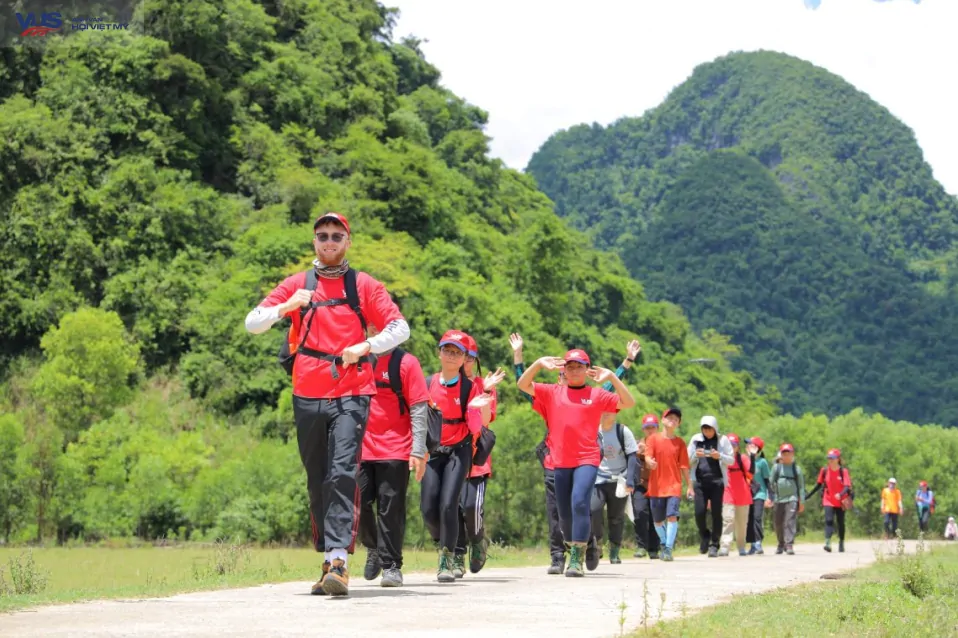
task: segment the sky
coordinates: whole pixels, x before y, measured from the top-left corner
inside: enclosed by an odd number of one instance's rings
[[[935,176],[950,194],[958,193],[958,95],[953,78],[958,54],[958,0],[500,0],[393,0],[385,4],[399,8],[401,14],[393,33],[396,40],[410,34],[426,41],[421,46],[428,60],[440,69],[445,87],[491,114],[486,132],[491,138],[491,153],[513,168],[523,170],[532,154],[555,132],[581,123],[609,124],[622,117],[635,117],[660,104],[671,90],[688,78],[694,67],[732,51],[775,50],[805,59],[838,75],[876,100],[912,129]]]

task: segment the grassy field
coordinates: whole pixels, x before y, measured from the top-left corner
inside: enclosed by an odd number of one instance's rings
[[[61,603],[101,598],[148,597],[185,592],[286,581],[314,581],[320,577],[321,558],[310,549],[274,549],[252,548],[228,545],[187,545],[169,547],[109,548],[0,548],[0,612],[47,603]],[[548,551],[544,549],[515,549],[490,546],[487,567],[506,567],[548,564]],[[436,570],[437,560],[435,551],[407,550],[404,555],[404,572]],[[350,561],[352,575],[359,578],[366,558],[365,550],[359,548]]]
[[[958,636],[958,547],[937,547],[932,551],[926,550],[916,556],[899,556],[881,559],[871,566],[848,573],[838,580],[829,580],[757,595],[745,596],[702,612],[638,630],[629,638],[680,636],[689,638],[727,636],[769,637],[780,638],[815,636],[853,636],[857,638],[932,637]]]

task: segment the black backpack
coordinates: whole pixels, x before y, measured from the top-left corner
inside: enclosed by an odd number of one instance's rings
[[[625,450],[624,424],[616,422],[616,434],[620,447],[624,456],[629,457]],[[604,451],[601,444],[602,436],[600,432],[598,435],[597,441],[599,445],[602,456],[604,456]]]
[[[335,355],[314,350],[303,346],[307,337],[317,308],[341,305],[349,305],[359,318],[365,336],[367,328],[367,323],[361,309],[356,278],[356,271],[350,268],[344,273],[345,298],[333,299],[320,302],[313,302],[299,309],[302,336],[295,351],[290,352],[290,334],[292,326],[287,330],[287,335],[280,347],[278,355],[279,362],[288,375],[292,376],[295,358],[300,354],[330,361],[333,365],[333,373],[334,379],[338,377],[335,366],[342,363],[341,358]],[[314,292],[318,284],[318,279],[314,268],[305,272],[304,288]],[[369,361],[364,356],[360,361],[360,367],[363,361]],[[306,314],[310,314],[308,322],[306,322]]]
[[[391,389],[397,396],[399,403],[399,411],[400,415],[404,415],[409,409],[409,405],[404,396],[401,375],[401,368],[402,358],[408,353],[402,349],[397,347],[392,351],[388,365],[388,369],[389,383],[382,382],[377,379],[376,384],[377,388],[386,389]],[[376,364],[374,360],[373,364],[374,368]]]

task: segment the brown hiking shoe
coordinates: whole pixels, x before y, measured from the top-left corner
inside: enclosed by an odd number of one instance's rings
[[[333,561],[328,573],[323,580],[322,587],[326,594],[333,596],[348,596],[348,588],[349,576],[344,561],[338,559]]]
[[[322,568],[322,574],[321,579],[314,583],[311,589],[311,595],[326,595],[326,593],[323,589],[323,582],[330,570],[330,564],[328,561],[324,561]]]

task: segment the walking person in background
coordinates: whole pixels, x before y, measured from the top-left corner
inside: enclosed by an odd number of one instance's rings
[[[835,448],[828,451],[827,456],[827,465],[820,470],[815,488],[805,498],[811,498],[820,488],[823,492],[822,503],[825,513],[825,540],[824,551],[832,552],[831,539],[837,528],[839,539],[839,552],[844,552],[845,524],[845,518],[846,510],[852,507],[853,488],[850,474],[842,462],[841,449]]]
[[[591,502],[591,519],[592,531],[601,558],[604,539],[603,514],[607,511],[608,520],[610,564],[621,564],[620,553],[625,517],[625,507],[630,504],[630,497],[634,490],[637,446],[634,436],[630,429],[617,421],[614,414],[607,413],[602,415],[599,435],[602,454]],[[619,497],[619,482],[624,482],[625,494]]]
[[[935,503],[934,492],[930,490],[927,481],[922,480],[919,484],[919,488],[916,493],[915,498],[917,509],[919,528],[922,533],[927,533],[929,529],[930,517],[934,513]]]
[[[536,361],[523,374],[516,384],[520,390],[534,397],[534,409],[544,417],[548,429],[547,445],[554,462],[556,501],[564,540],[569,550],[570,558],[566,576],[583,577],[583,562],[586,546],[591,536],[591,498],[600,460],[600,453],[596,429],[603,413],[614,412],[634,406],[634,399],[624,384],[609,369],[591,368],[590,358],[583,350],[574,349],[567,352],[563,358],[543,357]],[[566,385],[534,383],[535,375],[541,370],[555,370],[564,369]],[[586,384],[589,378],[600,384],[612,380],[616,394]]]
[[[805,504],[805,480],[802,470],[795,461],[794,447],[789,443],[784,443],[780,447],[770,478],[770,501],[766,502],[766,507],[774,507],[773,519],[777,540],[776,554],[794,555],[793,545],[797,530],[798,515],[804,512]]]
[[[753,468],[753,475],[750,487],[752,496],[752,504],[750,508],[746,542],[751,544],[748,555],[764,554],[762,543],[764,539],[764,515],[766,504],[769,498],[770,469],[764,453],[764,440],[759,437],[753,437],[745,440]]]
[[[674,544],[678,533],[679,507],[682,495],[683,481],[687,488],[687,495],[691,499],[694,492],[690,483],[688,451],[683,440],[677,435],[676,431],[680,423],[678,415],[671,413],[663,419],[665,431],[651,436],[646,443],[645,460],[651,469],[648,494],[651,498],[651,507],[655,529],[662,547],[661,558],[665,561],[672,561]]]
[[[292,376],[293,410],[299,454],[306,472],[313,545],[316,552],[325,552],[321,579],[310,589],[313,595],[348,596],[348,555],[354,552],[359,513],[359,474],[362,444],[372,397],[377,391],[368,355],[386,352],[409,339],[409,327],[384,285],[367,274],[350,269],[346,254],[351,244],[350,226],[342,214],[329,212],[316,219],[313,228],[313,246],[316,256],[311,270],[286,277],[246,318],[245,327],[252,334],[261,334],[287,315],[293,321],[287,338],[288,352],[281,352],[281,362]],[[369,323],[380,332],[374,337],[366,338]]]
[[[741,453],[739,436],[731,432],[727,437],[733,449],[733,462],[728,466],[727,471],[728,480],[723,493],[722,518],[723,528],[718,556],[728,556],[733,536],[740,556],[747,556],[745,548],[749,508],[752,503],[752,497],[750,485],[752,476],[750,460],[747,455]]]
[[[403,546],[406,520],[406,499],[410,472],[414,472],[416,481],[421,481],[425,470],[428,393],[420,362],[415,356],[399,348],[394,348],[377,357],[374,365],[377,393],[371,400],[368,422],[362,445],[362,459],[359,478],[361,497],[359,536],[368,553],[364,574],[365,580],[373,580],[382,572],[381,587],[402,587]],[[368,333],[371,338],[379,333],[370,325]]]
[[[445,333],[438,343],[441,371],[431,376],[427,383],[430,399],[441,411],[443,420],[440,447],[429,457],[421,488],[421,510],[426,527],[439,549],[439,565],[436,579],[441,583],[453,582],[454,551],[458,541],[459,525],[459,504],[463,485],[472,465],[474,435],[490,422],[492,397],[489,393],[496,383],[490,379],[484,387],[466,378],[463,363],[467,351],[465,334],[460,331],[451,330]]]
[[[639,558],[647,557],[652,560],[658,559],[661,543],[654,525],[651,508],[651,501],[648,495],[649,479],[651,471],[645,459],[646,448],[649,437],[657,433],[659,428],[659,421],[657,415],[649,413],[642,418],[643,440],[637,445],[637,459],[635,471],[636,477],[634,481],[636,488],[632,494],[632,501],[636,547],[634,557]],[[664,415],[673,415],[681,421],[681,411],[675,407],[667,409]]]
[[[699,552],[714,557],[718,556],[722,526],[723,499],[728,479],[728,467],[734,460],[732,445],[727,437],[720,435],[716,417],[707,414],[700,421],[700,432],[691,438],[688,447],[690,470],[695,502],[695,518],[699,533],[700,541]],[[707,521],[708,510],[711,509],[711,529]]]
[[[881,491],[881,510],[884,520],[884,539],[888,540],[897,536],[899,517],[903,512],[902,496],[901,492],[898,488],[896,479],[892,477],[888,481],[887,486]]]

